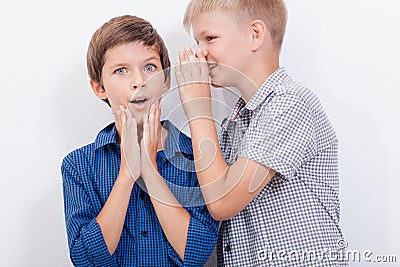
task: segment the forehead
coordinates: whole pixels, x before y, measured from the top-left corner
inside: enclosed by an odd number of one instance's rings
[[[113,63],[115,61],[138,61],[151,60],[151,59],[160,61],[160,56],[157,49],[153,47],[146,46],[142,41],[133,41],[135,42],[130,42],[116,45],[106,51],[104,59],[105,59],[105,64],[109,63]]]
[[[194,34],[201,34],[207,31],[214,31],[221,30],[238,27],[237,18],[235,21],[234,15],[226,12],[221,12],[214,11],[210,12],[204,12],[197,15],[192,19],[192,29]]]

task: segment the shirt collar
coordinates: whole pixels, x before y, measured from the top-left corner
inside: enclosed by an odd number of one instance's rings
[[[115,123],[111,123],[99,132],[96,138],[94,145],[94,149],[96,150],[101,147],[105,146],[109,144],[117,144],[118,146],[118,138],[117,131],[115,125]]]
[[[164,152],[167,158],[171,158],[175,156],[177,153],[181,153],[189,155],[193,154],[192,145],[191,139],[174,126],[170,121],[166,120],[161,122],[161,123],[166,130],[168,130],[168,135],[166,139],[164,150]]]
[[[251,98],[247,104],[246,104],[245,108],[249,110],[253,110],[257,108],[261,103],[274,92],[278,95],[284,94],[286,90],[286,87],[281,85],[287,82],[291,79],[286,72],[285,68],[280,67],[272,74],[267,78],[257,91]]]

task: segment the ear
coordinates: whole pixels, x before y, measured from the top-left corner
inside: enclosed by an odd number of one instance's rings
[[[93,91],[96,95],[98,97],[103,100],[105,100],[107,99],[107,95],[105,90],[102,84],[96,82],[92,80],[90,80],[90,85]]]
[[[251,48],[252,52],[256,52],[261,46],[263,43],[266,36],[266,33],[267,29],[265,23],[261,20],[255,20],[250,23],[249,27],[250,31],[250,36]]]

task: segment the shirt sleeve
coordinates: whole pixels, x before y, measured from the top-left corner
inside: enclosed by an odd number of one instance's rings
[[[64,159],[61,169],[63,180],[63,188],[65,217],[71,262],[76,266],[117,266],[107,248],[99,225],[96,220],[96,215],[93,211],[90,204],[90,200],[81,183],[82,177],[76,169],[71,154]]]
[[[312,111],[308,105],[299,98],[294,98],[266,106],[260,112],[250,126],[244,137],[238,156],[253,160],[273,169],[288,179],[292,178],[300,166],[304,162],[314,154],[313,146],[315,139],[313,128],[313,116]]]
[[[187,189],[185,199],[189,195],[192,200],[183,201],[178,197],[181,202],[189,205],[189,207],[185,207],[187,205],[183,205],[189,213],[190,217],[187,240],[184,257],[184,261],[182,261],[170,243],[168,241],[168,254],[172,261],[179,266],[203,266],[210,257],[217,243],[219,222],[214,220],[210,214],[205,204],[199,187],[193,187]],[[195,174],[192,176],[188,176],[187,179],[195,179],[197,182],[197,177]],[[177,194],[176,190],[173,194]],[[203,203],[200,206],[199,203]]]

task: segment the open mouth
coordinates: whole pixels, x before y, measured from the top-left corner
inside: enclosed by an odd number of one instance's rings
[[[209,71],[210,71],[216,67],[217,67],[218,64],[216,63],[209,63],[208,65]]]
[[[140,97],[136,98],[130,101],[130,102],[134,108],[138,109],[142,109],[146,107],[147,105],[147,103],[149,99],[143,97]]]
[[[130,103],[137,104],[142,104],[146,102],[147,101],[149,100],[144,98],[142,99],[136,99],[131,101]]]

